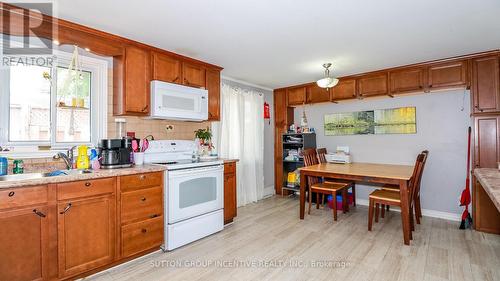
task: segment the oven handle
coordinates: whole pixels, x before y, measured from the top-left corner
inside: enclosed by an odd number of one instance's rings
[[[216,166],[212,166],[196,168],[191,168],[179,170],[168,171],[168,176],[171,177],[180,176],[188,174],[192,174],[198,172],[212,172],[223,171],[223,165],[218,165]]]

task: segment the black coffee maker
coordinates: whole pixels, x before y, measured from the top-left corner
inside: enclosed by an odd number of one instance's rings
[[[131,161],[132,145],[132,138],[123,138],[121,139],[102,139],[100,142],[100,158],[101,168],[105,169],[126,168],[130,167],[133,165]]]

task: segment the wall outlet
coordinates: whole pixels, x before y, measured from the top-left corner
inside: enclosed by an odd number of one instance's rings
[[[174,130],[174,126],[172,125],[166,125],[165,127],[165,131],[168,132],[172,132]]]

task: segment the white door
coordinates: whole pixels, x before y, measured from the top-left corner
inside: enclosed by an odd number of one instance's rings
[[[173,171],[167,171],[167,182],[168,196],[167,200],[168,208],[168,223],[170,224],[221,209],[223,208],[223,165]]]

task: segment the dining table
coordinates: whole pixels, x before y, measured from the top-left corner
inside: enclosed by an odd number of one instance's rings
[[[320,163],[322,164],[313,165],[300,168],[300,219],[304,219],[307,183],[307,177],[321,177],[331,179],[338,179],[356,182],[382,184],[388,184],[399,187],[401,202],[401,213],[404,245],[409,245],[411,236],[410,221],[410,204],[409,183],[413,173],[414,165],[400,165],[372,163]]]

